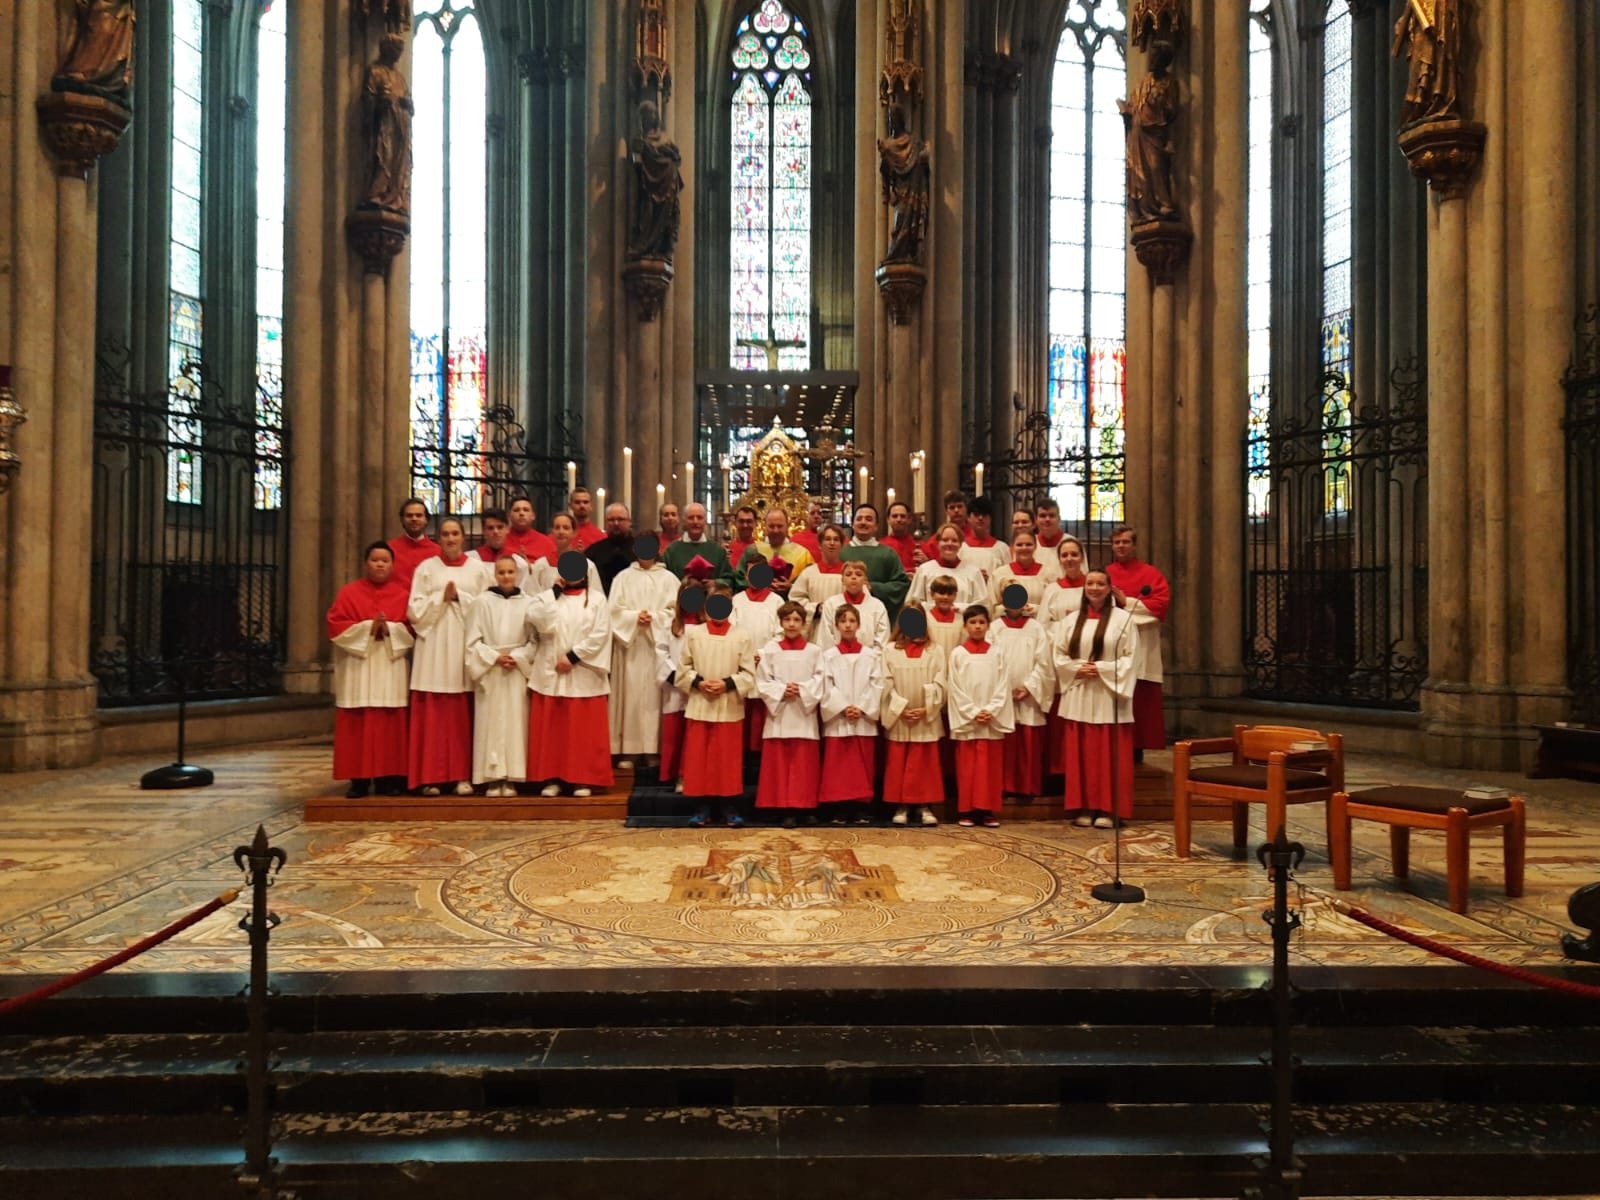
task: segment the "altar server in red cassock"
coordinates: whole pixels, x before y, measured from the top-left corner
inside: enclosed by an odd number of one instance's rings
[[[387,543],[379,541],[366,547],[364,577],[341,588],[327,614],[327,630],[333,645],[334,689],[336,704],[333,777],[350,781],[347,797],[360,799],[376,786],[381,794],[398,795],[403,787],[407,765],[408,652],[413,644],[412,634],[404,623],[409,589],[393,576],[393,555]]]
[[[407,616],[416,638],[411,676],[409,782],[412,789],[421,788],[424,795],[437,795],[452,785],[458,795],[471,795],[473,686],[466,670],[466,613],[488,581],[481,560],[464,552],[464,526],[451,516],[439,521],[440,556],[421,562],[411,580]]]
[[[1106,571],[1092,570],[1085,576],[1084,602],[1073,618],[1058,623],[1053,634],[1053,654],[1059,695],[1058,712],[1064,721],[1065,808],[1076,825],[1111,828],[1114,816],[1131,818],[1133,807],[1133,698],[1137,681],[1135,672],[1137,633],[1133,620],[1112,599],[1109,577]]]
[[[804,606],[794,601],[784,603],[779,612],[782,635],[763,646],[756,669],[756,692],[767,709],[756,807],[785,810],[784,826],[793,827],[795,810],[811,815],[817,807],[820,762],[818,728],[818,711],[826,683],[819,664],[824,651],[804,637],[808,614]]]
[[[440,546],[427,533],[429,515],[426,503],[414,497],[406,500],[398,510],[404,533],[388,542],[394,561],[393,576],[403,585],[408,586],[417,566],[422,562],[439,554]]]
[[[535,600],[522,591],[517,578],[522,571],[520,557],[507,551],[495,564],[495,585],[485,590],[474,602],[468,614],[466,644],[468,673],[475,685],[473,764],[472,782],[488,785],[486,796],[507,798],[516,794],[513,782],[526,779],[529,698],[528,683],[534,649],[527,631],[527,612]]]
[[[536,513],[531,500],[525,496],[518,496],[512,500],[508,510],[509,528],[507,532],[506,547],[530,563],[549,556],[555,549],[552,539],[534,527]]]
[[[746,632],[731,625],[732,600],[721,593],[707,599],[703,624],[688,630],[676,685],[688,696],[682,770],[684,793],[703,802],[689,824],[701,827],[711,819],[711,805],[720,803],[727,825],[739,828],[744,822],[737,803],[743,792],[742,733],[745,701],[755,691],[755,651]]]
[[[851,560],[844,563],[842,573],[843,591],[823,601],[813,640],[824,649],[832,648],[839,640],[836,624],[837,613],[847,604],[856,609],[859,619],[858,640],[882,653],[889,643],[891,628],[887,609],[879,599],[871,594],[866,562]]]
[[[998,827],[1002,798],[1004,739],[1014,728],[1014,708],[1005,661],[987,640],[990,621],[986,607],[980,604],[967,607],[962,614],[967,638],[952,652],[948,675],[950,733],[955,744],[958,811],[960,825]]]
[[[749,566],[746,575],[747,587],[734,595],[721,579],[712,584],[711,590],[731,594],[732,607],[731,622],[746,634],[755,650],[758,665],[762,647],[781,635],[781,625],[778,614],[786,599],[773,589],[775,570],[772,562],[758,562]],[[767,709],[759,697],[753,695],[747,700],[744,725],[744,751],[750,754],[759,753],[762,747]]]
[[[1012,537],[1010,559],[1005,565],[997,567],[991,575],[989,605],[992,612],[1002,608],[1001,599],[1006,588],[1012,584],[1022,585],[1028,593],[1026,612],[1029,617],[1041,617],[1046,591],[1055,574],[1046,572],[1035,556],[1036,542],[1034,534],[1028,530],[1020,530]]]
[[[534,597],[527,616],[529,630],[538,638],[530,675],[530,699],[528,778],[547,781],[540,794],[555,797],[565,785],[575,797],[588,797],[596,787],[609,788],[613,782],[607,703],[612,629],[605,596],[587,585],[587,560],[575,551],[568,551],[558,562],[558,580],[549,591]]]
[[[1004,661],[1014,709],[1014,727],[1004,740],[1003,794],[1033,798],[1043,793],[1044,743],[1046,720],[1055,691],[1055,674],[1050,642],[1042,624],[1027,614],[1027,591],[1021,583],[1011,583],[1002,597],[1003,615],[990,626],[989,639]]]
[[[669,623],[678,589],[678,579],[660,562],[660,542],[653,533],[635,539],[636,561],[618,573],[612,584],[609,603],[613,639],[610,678],[611,753],[620,757],[619,767],[631,768],[636,758],[643,758],[650,767],[659,750],[661,715],[654,628]]]
[[[1047,634],[1053,638],[1056,628],[1063,619],[1074,618],[1081,602],[1086,559],[1083,545],[1075,536],[1062,534],[1054,551],[1058,564],[1058,574],[1046,588],[1039,615]],[[1063,774],[1064,723],[1052,704],[1046,727],[1046,770],[1054,776]]]
[[[843,605],[834,616],[839,641],[820,658],[824,679],[821,712],[823,720],[823,757],[819,804],[830,806],[829,815],[835,825],[853,817],[858,824],[870,823],[870,807],[874,791],[876,746],[883,691],[882,661],[879,652],[858,640],[859,615],[852,605]]]
[[[929,640],[926,614],[919,605],[909,605],[900,612],[893,641],[884,652],[884,691],[879,715],[886,732],[886,756],[883,787],[884,801],[895,806],[893,824],[907,824],[913,807],[921,824],[929,826],[939,823],[934,808],[943,805],[945,796],[938,749],[943,729],[941,715],[946,691],[946,654]]]
[[[687,699],[676,685],[677,673],[680,669],[687,630],[700,623],[705,594],[700,584],[693,578],[685,580],[678,590],[670,623],[654,628],[656,659],[656,676],[661,698],[661,723],[658,777],[661,783],[675,783],[675,790],[682,792],[681,769]]]
[[[1161,627],[1169,614],[1170,588],[1164,573],[1138,558],[1136,530],[1127,525],[1118,525],[1113,531],[1111,543],[1113,560],[1107,569],[1110,581],[1118,596],[1118,601],[1132,619],[1136,632],[1136,672],[1138,684],[1133,697],[1135,751],[1164,748],[1166,743],[1162,694],[1163,670],[1161,647]]]

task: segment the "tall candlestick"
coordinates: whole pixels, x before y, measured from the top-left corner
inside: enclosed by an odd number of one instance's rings
[[[658,519],[661,511],[665,503],[666,488],[664,483],[658,483],[655,488],[656,494],[656,511]]]
[[[976,464],[974,469],[975,485],[975,497],[981,497],[984,493],[984,476],[985,468],[982,462]]]
[[[576,488],[576,477],[577,467],[574,461],[569,460],[566,464],[566,490],[569,497]]]
[[[632,502],[633,496],[632,480],[633,453],[632,448],[624,445],[623,452],[624,461],[623,466],[624,476],[622,485],[621,502],[629,511],[631,516],[633,506]],[[604,514],[602,509],[602,520]]]
[[[691,503],[695,501],[694,476],[694,464],[691,462],[685,462],[684,466],[685,480],[686,502]]]
[[[915,514],[923,514],[927,512],[924,469],[925,461],[925,452],[920,450],[912,453],[910,463],[913,480],[913,508]]]
[[[722,455],[720,464],[722,484],[722,509],[725,513],[731,510],[731,462],[728,455]]]

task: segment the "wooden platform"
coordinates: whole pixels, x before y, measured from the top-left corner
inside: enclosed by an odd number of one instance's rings
[[[1170,772],[1157,767],[1142,764],[1135,767],[1133,819],[1143,821],[1171,821],[1172,815]],[[1053,793],[1027,801],[1007,801],[1002,811],[1002,820],[1061,820],[1064,815],[1064,800],[1062,795]],[[1228,805],[1194,805],[1193,820],[1229,820],[1230,812]]]
[[[339,792],[306,800],[305,819],[309,823],[349,821],[366,822],[400,821],[415,822],[461,821],[622,820],[627,816],[628,798],[633,788],[633,772],[618,772],[611,789],[583,799],[570,796],[545,797],[535,794],[504,798],[475,795],[470,797],[405,795],[392,797],[372,795],[359,799],[349,799]]]

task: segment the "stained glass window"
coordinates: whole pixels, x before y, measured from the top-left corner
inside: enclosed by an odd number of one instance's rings
[[[1273,44],[1268,25],[1270,6],[1258,5],[1249,23],[1248,86],[1247,316],[1248,453],[1247,513],[1253,518],[1270,515],[1270,485],[1272,263],[1272,168],[1274,119]]]
[[[198,364],[202,351],[203,303],[201,275],[201,163],[204,63],[203,0],[171,0],[171,212],[169,233],[168,448],[166,494],[168,502],[198,504],[202,498],[202,447],[201,392],[192,364]]]
[[[1051,492],[1067,521],[1116,520],[1123,516],[1123,462],[1126,379],[1125,322],[1125,141],[1117,100],[1126,95],[1123,19],[1117,0],[1077,0],[1070,8],[1056,56],[1052,89],[1048,283],[1049,303],[1048,409],[1050,418]]]
[[[264,10],[258,27],[257,88],[256,261],[256,462],[254,474],[254,507],[265,510],[282,508],[283,498],[283,398],[284,234],[287,96],[285,0],[277,0]]]
[[[812,107],[810,93],[811,57],[806,26],[777,0],[764,0],[737,25],[731,55],[733,88],[731,122],[730,363],[737,369],[767,369],[767,347],[775,345],[779,370],[810,369]]]
[[[1325,381],[1322,413],[1324,472],[1324,511],[1328,516],[1348,513],[1350,502],[1350,445],[1351,375],[1354,361],[1351,337],[1352,249],[1351,217],[1353,185],[1352,136],[1352,18],[1346,6],[1332,6],[1324,28],[1323,50],[1324,100],[1322,144],[1324,166],[1323,192],[1321,360]]]
[[[412,490],[436,512],[475,513],[481,506],[487,375],[487,98],[483,41],[475,8],[443,0],[417,0],[412,55],[412,88],[415,105],[411,251]]]

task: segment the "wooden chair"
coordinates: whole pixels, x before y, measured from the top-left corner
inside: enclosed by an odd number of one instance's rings
[[[1199,797],[1225,802],[1231,806],[1234,851],[1240,857],[1246,849],[1250,804],[1266,805],[1268,839],[1285,823],[1287,805],[1328,801],[1345,786],[1342,735],[1298,727],[1236,724],[1232,738],[1189,739],[1175,744],[1173,766],[1173,812],[1175,849],[1180,858],[1191,855],[1191,799]],[[1196,756],[1230,754],[1233,762],[1225,766],[1194,766]],[[1295,742],[1326,742],[1327,749],[1294,751]]]

